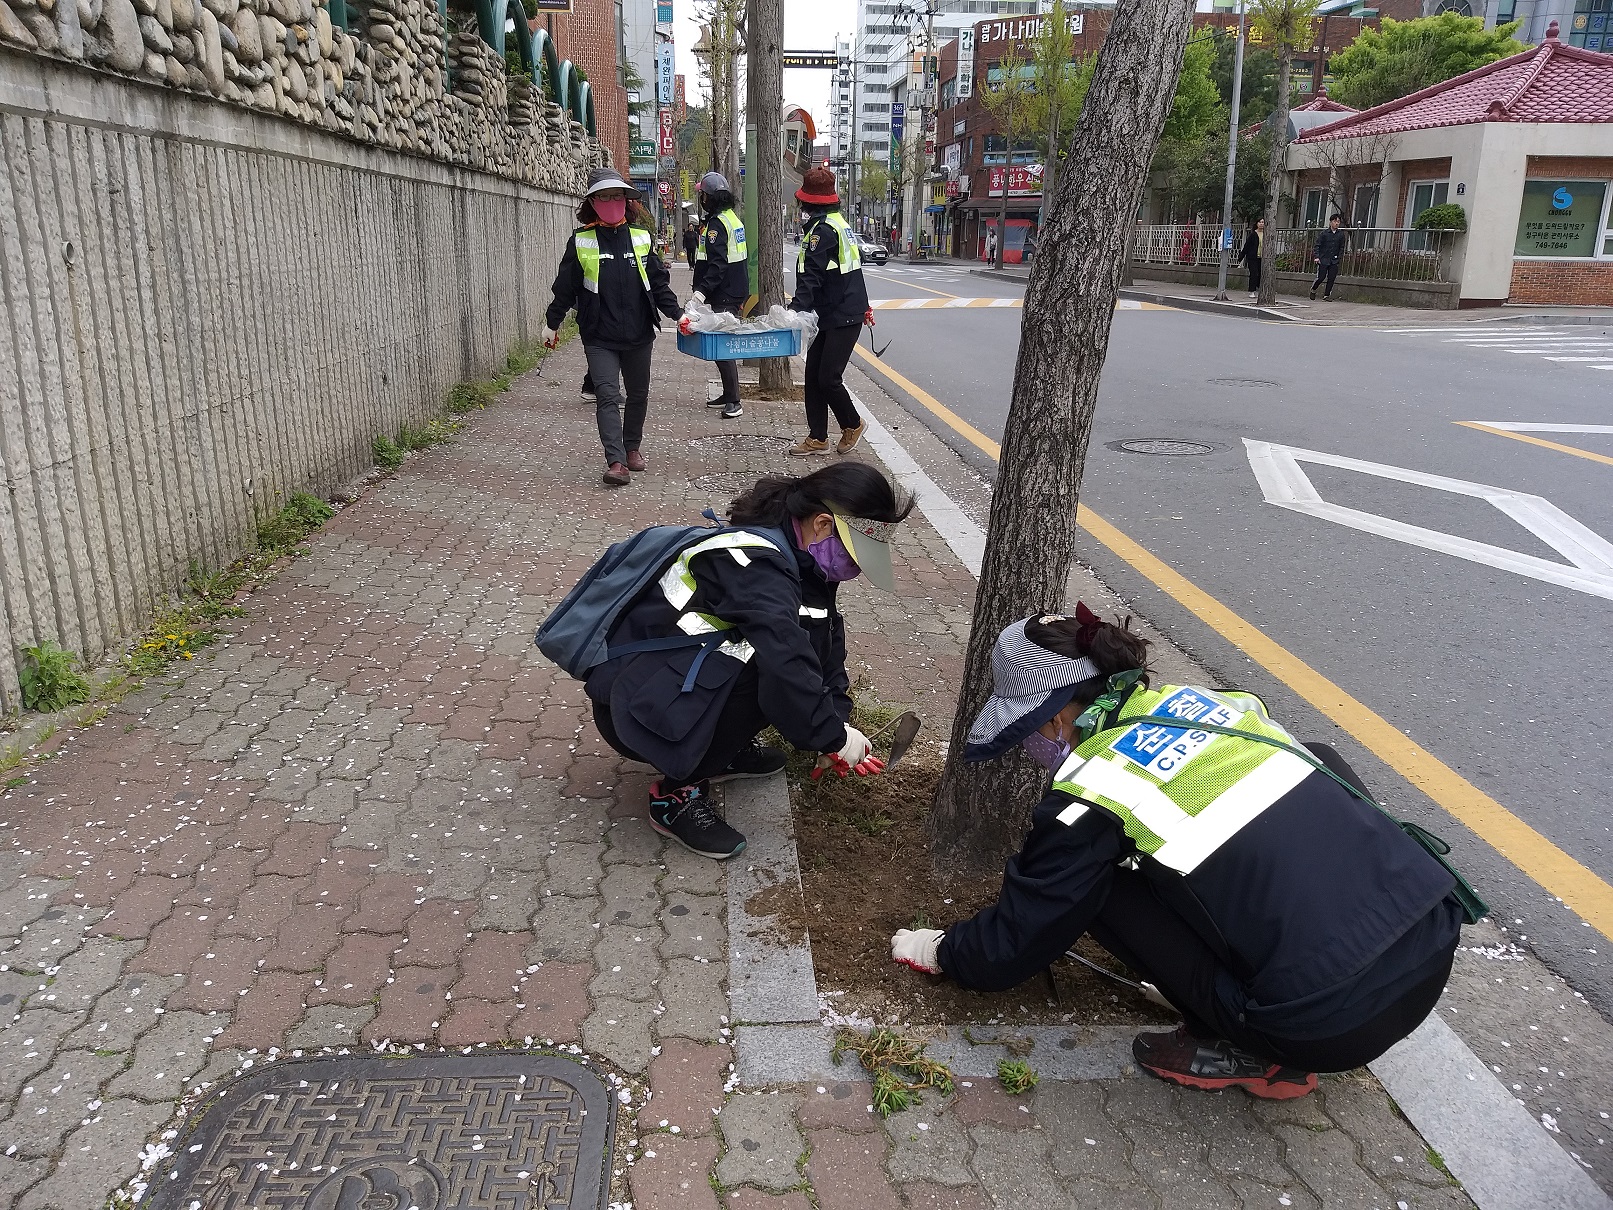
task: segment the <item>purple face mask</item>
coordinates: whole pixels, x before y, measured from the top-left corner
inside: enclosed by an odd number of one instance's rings
[[[1070,755],[1072,750],[1069,744],[1062,739],[1055,740],[1047,737],[1037,731],[1030,734],[1022,741],[1021,745],[1027,755],[1039,765],[1055,774]]]
[[[860,575],[860,568],[837,534],[832,532],[829,536],[815,543],[805,544],[806,549],[826,579],[833,584],[848,581]],[[804,541],[799,519],[795,523],[798,538]]]

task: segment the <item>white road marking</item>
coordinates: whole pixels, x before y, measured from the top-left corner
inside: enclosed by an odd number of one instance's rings
[[[1597,596],[1613,601],[1613,545],[1542,497],[1463,480],[1246,438],[1248,460],[1268,503],[1376,535]],[[1570,561],[1571,566],[1324,501],[1299,465],[1302,460],[1484,500],[1523,526]]]

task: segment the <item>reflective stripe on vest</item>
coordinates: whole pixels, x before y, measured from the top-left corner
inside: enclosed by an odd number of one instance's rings
[[[829,618],[831,612],[826,608],[812,607],[805,605],[799,606],[799,617],[808,618],[818,620],[825,620]]]
[[[1158,691],[1135,692],[1124,708],[1117,727],[1099,733],[1080,746],[1057,772],[1054,787],[1083,801],[1070,804],[1057,818],[1070,825],[1084,815],[1090,803],[1116,818],[1137,848],[1169,868],[1187,875],[1255,818],[1302,782],[1313,770],[1309,763],[1276,747],[1193,729],[1194,721],[1290,740],[1254,696],[1166,685]]]
[[[836,232],[838,243],[838,259],[831,259],[825,268],[846,273],[862,268],[860,249],[848,224],[837,210],[822,216],[813,228],[820,224],[827,225]],[[808,247],[812,232],[804,232],[798,255],[798,273],[805,270]]]
[[[602,258],[614,258],[615,254],[601,253],[597,230],[589,228],[575,232],[574,241],[577,257],[583,271],[585,289],[597,294],[599,290],[600,269]],[[652,292],[645,259],[653,245],[652,235],[635,227],[630,229],[632,248],[640,277],[646,292]]]
[[[726,259],[729,264],[748,260],[748,251],[745,229],[734,211],[730,209],[721,212],[715,216],[725,230],[727,238],[727,252]],[[706,261],[708,257],[706,240],[702,237],[696,255],[696,261]],[[706,221],[709,228],[710,219]]]
[[[712,615],[686,609],[696,592],[696,581],[689,565],[692,558],[701,553],[726,549],[743,567],[752,561],[744,548],[762,548],[778,550],[776,544],[759,535],[739,532],[716,535],[685,548],[663,574],[659,582],[660,589],[672,608],[681,611],[676,624],[681,631],[691,635],[706,634],[733,629],[733,624]],[[742,662],[748,662],[755,654],[753,647],[743,639],[724,641],[716,650]]]

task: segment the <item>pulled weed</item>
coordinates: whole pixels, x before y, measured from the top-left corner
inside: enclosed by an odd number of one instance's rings
[[[919,1100],[919,1090],[933,1088],[946,1096],[954,1090],[954,1075],[945,1065],[924,1055],[925,1044],[916,1043],[888,1028],[877,1027],[864,1034],[843,1027],[837,1034],[832,1055],[837,1065],[845,1052],[854,1055],[874,1077],[874,1105],[883,1117],[907,1109]]]
[[[1011,1096],[1020,1096],[1035,1088],[1039,1082],[1039,1077],[1023,1059],[1004,1059],[998,1063],[998,1080],[1004,1091]]]

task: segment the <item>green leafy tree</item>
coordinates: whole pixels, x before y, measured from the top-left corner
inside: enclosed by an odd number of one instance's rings
[[[1214,77],[1215,48],[1212,39],[1200,38],[1188,41],[1172,105],[1162,137],[1166,141],[1199,142],[1215,130],[1226,125],[1226,113]]]
[[[1014,44],[993,69],[998,77],[994,83],[989,78],[981,100],[993,120],[997,132],[1006,148],[1001,199],[997,228],[997,268],[1003,265],[1009,190],[1014,153],[1035,131],[1034,121],[1037,93],[1033,64],[1022,55]]]
[[[1063,134],[1073,127],[1090,84],[1096,63],[1095,54],[1080,62],[1074,58],[1074,35],[1069,31],[1064,0],[1054,0],[1054,4],[1042,21],[1041,32],[1033,44],[1030,62],[1033,69],[1032,92],[1027,104],[1030,132],[1047,147],[1044,164],[1043,198],[1052,198],[1061,159],[1060,150]]]
[[[1270,51],[1246,44],[1242,80],[1240,111],[1245,122],[1259,121],[1275,107],[1277,63],[1275,57]],[[1213,46],[1214,52],[1211,73],[1224,106],[1230,110],[1237,38],[1235,29],[1217,29]]]
[[[1332,98],[1362,110],[1392,100],[1528,49],[1512,36],[1520,25],[1516,21],[1485,30],[1483,19],[1448,12],[1408,21],[1384,20],[1380,29],[1364,29],[1351,45],[1330,59],[1329,68],[1336,81],[1330,88]]]
[[[885,163],[870,155],[864,155],[858,174],[858,193],[861,198],[872,205],[883,202],[888,199],[891,180],[889,169]]]
[[[1264,215],[1268,231],[1275,231],[1282,188],[1288,133],[1292,63],[1295,49],[1311,44],[1311,25],[1321,0],[1254,0],[1250,10],[1255,39],[1274,50],[1278,65],[1276,86],[1277,100],[1270,126],[1272,135],[1267,170],[1267,192]],[[1268,238],[1265,242],[1262,283],[1258,300],[1261,305],[1273,305],[1276,297],[1276,276],[1274,262],[1277,240]]]

